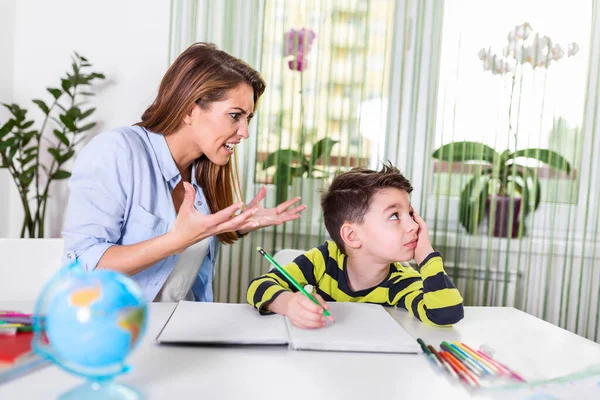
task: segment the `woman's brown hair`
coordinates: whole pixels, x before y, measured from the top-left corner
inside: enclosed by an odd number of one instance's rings
[[[254,89],[254,112],[257,107],[258,100],[265,90],[266,85],[260,74],[249,65],[208,43],[196,43],[184,51],[172,64],[162,79],[156,98],[143,114],[141,122],[137,124],[153,132],[168,135],[176,131],[193,106],[197,104],[203,109],[208,109],[213,102],[224,100],[230,90],[235,88],[241,83],[246,83]],[[196,161],[196,180],[202,188],[211,212],[217,212],[234,203],[234,195],[242,201],[237,165],[230,162],[223,166],[215,165],[204,155]],[[227,244],[233,243],[238,237],[236,233],[228,232],[217,235],[220,241]]]

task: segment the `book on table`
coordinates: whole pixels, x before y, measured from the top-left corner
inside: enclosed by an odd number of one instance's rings
[[[21,332],[14,334],[6,334],[0,335],[0,384],[34,371],[50,364],[47,360],[32,351],[31,343],[33,336],[33,332]]]
[[[415,339],[380,305],[362,303],[336,302],[329,303],[331,313],[335,319],[334,323],[328,322],[326,327],[315,329],[303,329],[293,326],[286,317],[279,315],[261,315],[248,304],[211,303],[180,301],[156,339],[160,344],[235,345],[286,345],[293,350],[400,353],[421,353],[422,351]]]

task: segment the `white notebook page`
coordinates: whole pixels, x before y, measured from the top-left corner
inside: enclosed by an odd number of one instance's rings
[[[361,352],[410,353],[422,353],[421,348],[414,338],[395,321],[391,315],[380,305],[363,303],[337,302],[329,303],[331,313],[335,320],[334,324],[327,321],[327,326],[319,329],[303,329],[295,327],[286,319],[290,336],[290,347],[296,350],[315,350]]]
[[[172,315],[156,340],[161,343],[218,344],[240,344],[245,345],[258,344],[275,345],[287,344],[289,339],[284,317],[280,315],[261,316],[256,309],[247,304],[215,303],[180,301]]]

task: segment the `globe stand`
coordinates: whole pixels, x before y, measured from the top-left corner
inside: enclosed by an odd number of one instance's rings
[[[94,400],[140,400],[144,398],[138,391],[128,386],[115,382],[112,380],[105,380],[101,381],[89,381],[62,394],[59,398],[59,400],[73,400],[77,399]]]

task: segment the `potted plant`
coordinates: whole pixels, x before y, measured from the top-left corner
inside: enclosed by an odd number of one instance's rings
[[[52,100],[48,103],[39,99],[33,100],[45,116],[39,128],[34,127],[35,122],[27,117],[27,109],[22,108],[17,104],[3,104],[13,116],[0,127],[0,167],[8,170],[18,190],[24,213],[24,218],[20,234],[22,238],[43,238],[47,204],[50,186],[53,181],[69,178],[71,174],[65,168],[66,163],[74,156],[77,145],[83,141],[85,134],[97,124],[88,120],[95,110],[82,100],[94,95],[88,89],[96,80],[104,79],[104,75],[96,72],[88,72],[92,65],[85,58],[74,52],[71,72],[67,72],[65,77],[61,78],[61,88],[47,88]],[[43,148],[50,154],[50,162],[44,163]],[[52,138],[44,134],[46,130],[52,130]]]
[[[526,22],[513,28],[507,35],[508,43],[498,54],[492,52],[491,48],[482,49],[477,53],[485,71],[509,80],[510,94],[508,101],[508,137],[513,140],[515,152],[508,149],[500,153],[483,143],[468,141],[459,141],[443,145],[433,153],[433,157],[439,160],[454,162],[464,162],[477,165],[474,175],[461,190],[459,209],[459,221],[469,233],[474,234],[483,218],[485,212],[488,212],[490,229],[496,237],[520,237],[525,233],[525,227],[522,223],[529,213],[536,210],[540,202],[540,185],[536,171],[525,160],[535,160],[570,175],[572,166],[563,156],[549,149],[529,148],[518,150],[518,139],[517,130],[512,128],[518,124],[520,112],[514,119],[513,106],[520,106],[524,78],[526,72],[530,75],[541,69],[547,69],[564,58],[576,55],[580,49],[576,43],[569,43],[566,51],[548,37],[533,32],[529,23]]]
[[[323,188],[323,183],[325,178],[329,177],[330,173],[323,168],[319,167],[319,163],[325,162],[330,159],[332,148],[338,141],[328,138],[323,138],[315,143],[312,147],[311,154],[307,156],[298,151],[291,149],[279,149],[274,152],[269,154],[263,163],[263,169],[275,167],[273,175],[273,183],[276,188],[276,203],[278,204],[284,201],[288,198],[288,190],[293,182],[295,187],[294,193],[300,193],[302,197],[306,197],[306,188],[310,188],[312,192],[318,194],[318,190]],[[294,182],[295,178],[303,178],[303,182]],[[314,182],[308,182],[307,179],[314,179]]]
[[[494,237],[521,237],[525,232],[524,221],[528,214],[538,208],[541,194],[540,183],[536,171],[523,161],[528,160],[536,160],[570,176],[572,170],[571,165],[564,157],[552,150],[536,148],[521,149],[514,152],[506,150],[501,153],[482,143],[467,141],[447,143],[434,151],[433,158],[450,162],[464,162],[476,166],[474,175],[465,185],[461,191],[459,205],[459,222],[469,233],[475,234],[487,210],[489,216],[489,220]]]

